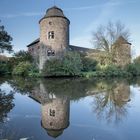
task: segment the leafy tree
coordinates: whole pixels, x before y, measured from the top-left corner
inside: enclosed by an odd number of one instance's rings
[[[0,25],[0,53],[3,53],[4,51],[8,51],[9,53],[12,52],[12,45],[11,44],[12,38],[7,32],[4,27],[5,26]]]
[[[134,59],[134,63],[140,65],[140,56],[139,56]]]
[[[26,51],[22,50],[18,51],[20,52],[14,53],[14,58],[15,58],[17,62],[21,62],[26,61],[33,62],[33,59],[30,53]]]

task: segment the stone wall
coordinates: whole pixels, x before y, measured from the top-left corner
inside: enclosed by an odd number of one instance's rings
[[[38,67],[39,65],[39,61],[40,47],[40,43],[39,42],[37,43],[32,45],[28,47],[28,50],[33,57],[33,58],[35,62],[35,65],[36,63]]]
[[[122,44],[120,45],[114,46],[112,47],[113,55],[113,60],[115,65],[123,67],[126,65],[131,63],[131,45],[129,44]]]
[[[40,23],[40,49],[41,47],[40,54],[40,69],[42,69],[44,64],[46,60],[51,58],[54,57],[61,57],[63,52],[66,51],[69,46],[69,21],[66,19],[62,17],[50,17],[48,18],[44,18]],[[48,33],[51,31],[55,32],[54,33],[54,38],[50,38],[49,40]],[[49,50],[50,50],[54,51],[55,55],[53,56],[48,56],[47,54]]]

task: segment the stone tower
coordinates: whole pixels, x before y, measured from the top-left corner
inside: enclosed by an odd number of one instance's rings
[[[58,58],[62,56],[65,51],[66,51],[69,46],[69,26],[70,22],[67,17],[65,17],[64,13],[63,15],[63,11],[59,8],[55,6],[53,7],[48,9],[46,12],[45,16],[39,21],[40,27],[40,47],[39,64],[39,69],[42,70],[43,68],[43,66],[46,61],[47,60],[54,57],[58,57]]]
[[[129,43],[126,39],[125,40],[123,36],[120,36],[117,40],[112,47],[113,55],[113,59],[115,60],[113,60],[115,65],[123,67],[126,65],[131,63],[131,43]]]

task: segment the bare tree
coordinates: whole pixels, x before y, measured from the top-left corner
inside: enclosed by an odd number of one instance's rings
[[[101,25],[98,27],[96,32],[93,32],[92,37],[92,42],[95,48],[101,50],[105,51],[107,53],[111,53],[111,49],[112,45],[116,42],[119,37],[122,36],[125,40],[129,41],[130,34],[129,31],[124,24],[123,24],[119,21],[115,23],[111,22],[107,22],[109,23],[105,26]]]

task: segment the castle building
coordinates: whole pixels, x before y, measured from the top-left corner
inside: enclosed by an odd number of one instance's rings
[[[46,13],[43,18],[39,21],[40,27],[40,37],[31,43],[27,46],[29,51],[33,57],[40,70],[42,70],[46,60],[48,60],[55,57],[57,58],[61,58],[64,52],[69,51],[75,51],[85,53],[85,54],[90,56],[92,53],[92,56],[96,56],[93,58],[98,60],[96,61],[100,61],[97,56],[101,51],[96,50],[94,49],[90,49],[82,47],[71,45],[69,43],[69,30],[70,22],[68,18],[66,17],[61,9],[55,6],[53,6],[46,11]],[[125,41],[123,41],[123,45],[121,44],[118,48],[114,47],[114,49],[116,52],[114,53],[115,61],[118,65],[125,65],[129,63],[131,58],[130,50],[131,48],[131,44]],[[118,57],[118,54],[120,54],[120,51],[122,57]],[[125,39],[120,38],[123,40]]]

